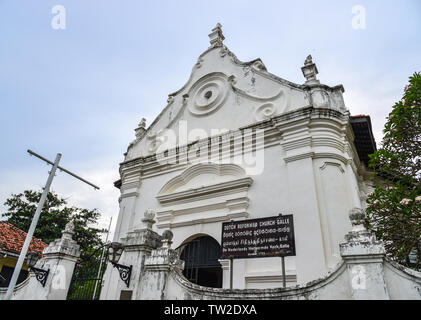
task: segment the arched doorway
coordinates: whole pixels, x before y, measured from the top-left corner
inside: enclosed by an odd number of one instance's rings
[[[181,260],[185,261],[185,265],[183,273],[186,278],[193,283],[203,286],[209,287],[222,288],[222,270],[221,265],[218,260],[221,256],[221,247],[216,240],[209,236],[200,236],[183,245],[180,257]]]

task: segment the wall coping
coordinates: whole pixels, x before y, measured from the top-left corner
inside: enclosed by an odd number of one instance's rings
[[[186,279],[179,268],[173,267],[171,269],[170,275],[175,281],[189,292],[200,295],[214,298],[245,299],[276,299],[297,297],[301,296],[305,298],[307,296],[312,292],[331,283],[343,273],[346,271],[346,265],[345,261],[340,261],[334,268],[318,279],[308,282],[302,285],[298,285],[285,288],[253,289],[228,289],[204,287],[190,282]]]
[[[421,272],[416,271],[406,267],[394,261],[387,257],[386,256],[384,265],[390,270],[402,277],[421,284]]]
[[[23,289],[27,286],[32,275],[30,274],[28,274],[28,276],[25,280],[20,283],[16,285],[13,292],[15,293]],[[8,287],[4,287],[0,288],[0,295],[5,294],[7,293]]]

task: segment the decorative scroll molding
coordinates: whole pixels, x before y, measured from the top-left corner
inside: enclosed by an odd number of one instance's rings
[[[230,79],[230,84],[233,91],[244,97],[248,98],[248,99],[260,102],[267,102],[272,101],[280,97],[286,93],[282,87],[279,92],[272,96],[268,97],[261,97],[252,95],[241,89],[235,86],[236,81],[234,76],[230,76],[229,81]]]
[[[271,103],[267,103],[262,105],[255,110],[255,119],[259,121],[269,119],[276,114],[276,110],[277,112],[275,105]]]

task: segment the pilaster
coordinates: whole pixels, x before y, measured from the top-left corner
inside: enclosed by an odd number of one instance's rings
[[[119,281],[118,290],[128,290],[133,291],[132,298],[136,297],[142,281],[142,275],[144,268],[145,261],[153,250],[161,246],[161,236],[152,230],[152,226],[155,222],[153,219],[155,215],[154,211],[150,209],[147,209],[144,214],[144,218],[142,219],[143,227],[128,233],[125,238],[122,238],[124,247],[124,251],[119,263],[126,266],[132,266],[130,278],[130,284],[128,288],[122,281]],[[118,276],[116,272],[113,276]]]

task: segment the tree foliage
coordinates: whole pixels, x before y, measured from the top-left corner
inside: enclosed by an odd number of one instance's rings
[[[97,209],[90,210],[76,207],[68,207],[66,200],[60,197],[56,193],[49,192],[42,210],[34,235],[48,244],[62,235],[61,231],[64,230],[65,226],[68,222],[73,221],[75,233],[72,238],[81,246],[81,255],[80,260],[89,264],[90,257],[97,247],[104,245],[100,234],[107,231],[94,227],[100,217],[100,214]],[[26,190],[19,194],[14,194],[3,203],[9,209],[1,216],[7,218],[8,222],[25,231],[28,231],[33,217],[42,194],[42,191]]]
[[[387,253],[391,258],[402,264],[419,269],[421,265],[421,126],[421,73],[416,73],[409,78],[409,83],[405,88],[403,98],[394,105],[385,125],[382,147],[370,156],[369,166],[377,177],[381,177],[385,184],[376,186],[374,192],[367,197],[367,227],[375,233],[378,238],[384,240]],[[409,255],[416,250],[416,264],[410,263]]]

